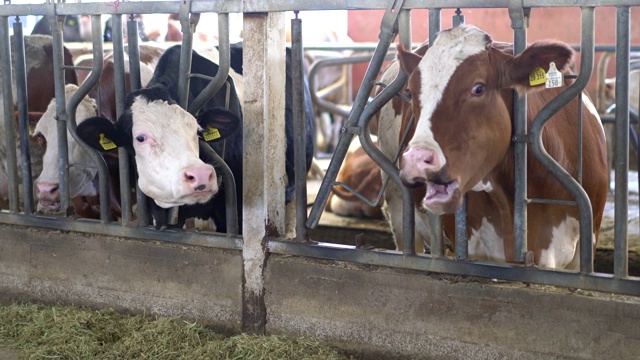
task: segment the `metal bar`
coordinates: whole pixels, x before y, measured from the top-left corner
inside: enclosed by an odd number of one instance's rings
[[[18,17],[13,26],[14,34],[13,50],[15,65],[15,75],[18,111],[19,129],[21,156],[20,160],[22,164],[21,169],[23,193],[23,212],[30,215],[33,211],[33,189],[32,184],[31,159],[29,145],[28,95],[27,90],[26,65],[24,38],[22,25]]]
[[[545,284],[585,290],[592,290],[636,296],[640,296],[639,277],[616,279],[610,274],[596,273],[587,274],[564,271],[543,270],[533,267],[529,267],[513,264],[497,264],[478,262],[472,262],[452,261],[446,258],[437,258],[421,255],[408,255],[390,251],[383,252],[364,250],[356,250],[352,247],[343,245],[338,248],[325,243],[318,245],[314,245],[269,239],[269,251],[277,254],[308,257],[341,261],[422,271],[489,278],[520,282]]]
[[[130,15],[129,20],[127,23],[128,45],[129,64],[130,84],[132,92],[141,88],[140,65],[139,43],[138,30],[138,22],[133,15]],[[140,189],[136,182],[137,220],[138,226],[145,227],[149,225],[149,219],[147,197]]]
[[[53,38],[52,41],[54,73],[54,83],[56,107],[56,119],[58,147],[58,173],[60,197],[60,209],[68,215],[70,210],[69,176],[67,129],[67,118],[65,88],[64,57],[63,36],[62,29],[64,18],[59,18],[55,15],[55,4],[51,3],[49,10],[49,21]]]
[[[121,15],[112,15],[113,52],[115,96],[116,114],[117,119],[124,113],[125,107],[125,103],[126,85],[125,80],[123,26]],[[122,215],[122,225],[126,226],[130,224],[132,220],[131,203],[131,192],[128,190],[131,188],[129,171],[130,167],[130,162],[127,150],[122,147],[118,147],[119,161],[119,168],[120,192]],[[137,38],[137,32],[128,36]]]
[[[307,217],[306,155],[306,138],[305,134],[306,124],[305,102],[304,75],[303,62],[304,58],[302,36],[302,23],[296,12],[295,19],[291,19],[292,60],[292,67],[293,81],[292,85],[293,93],[293,122],[294,145],[295,187],[295,200],[296,198],[295,210],[296,214],[295,221],[296,240],[300,241],[304,241],[308,240],[308,232],[305,225]]]
[[[544,107],[536,116],[531,127],[532,144],[532,152],[540,162],[570,193],[576,200],[580,214],[580,273],[588,274],[593,272],[593,218],[591,204],[588,196],[580,184],[545,151],[542,141],[542,131],[545,124],[553,115],[577,96],[581,96],[582,92],[589,81],[593,70],[594,18],[594,8],[581,8],[581,32],[582,36],[581,71],[575,82]],[[586,52],[585,49],[592,49]]]
[[[316,228],[329,195],[332,184],[335,180],[341,164],[344,159],[352,138],[352,134],[347,132],[347,127],[354,127],[359,121],[363,110],[367,102],[375,80],[382,65],[385,56],[391,43],[395,37],[397,32],[397,21],[399,9],[402,7],[402,0],[398,3],[394,2],[390,3],[388,8],[383,17],[379,38],[380,40],[377,46],[363,80],[362,85],[355,98],[350,115],[346,122],[330,163],[319,189],[317,196],[307,220],[307,228]],[[363,149],[367,150],[363,144]]]
[[[616,84],[615,88],[616,92],[615,157],[615,190],[614,197],[615,201],[614,210],[614,277],[619,278],[624,278],[628,276],[628,182],[629,156],[629,77],[630,9],[626,7],[618,7],[616,15]]]
[[[195,1],[191,7],[192,12],[197,13],[209,12],[224,13],[287,11],[329,10],[383,10],[387,8],[389,0],[350,0],[328,1],[301,0],[297,1],[285,0],[257,1],[248,2],[241,0],[227,0],[225,1]],[[170,14],[179,12],[179,3],[172,1],[127,1],[118,3],[117,8],[112,2],[58,3],[57,15],[92,14],[132,14],[149,12]],[[404,8],[408,9],[441,8],[506,8],[509,0],[452,0],[448,1],[438,0],[405,0]],[[637,6],[637,0],[523,0],[523,6],[529,8],[577,7],[592,6]],[[0,6],[0,15],[47,15],[46,9],[43,4],[12,4]]]
[[[442,217],[428,212],[427,213],[431,230],[431,241],[429,246],[431,254],[437,254],[441,255],[444,253],[443,240],[443,236]],[[435,41],[437,36],[441,29],[441,9],[429,9],[429,44],[433,44]]]
[[[15,141],[15,124],[13,118],[13,108],[14,104],[12,86],[11,50],[8,21],[8,17],[0,17],[0,53],[1,65],[3,102],[5,134],[6,166],[6,172],[8,183],[9,210],[14,213],[19,212],[19,198],[18,194],[19,190],[18,181],[17,159]]]
[[[93,65],[91,73],[79,87],[75,94],[71,97],[67,105],[66,110],[68,114],[67,129],[72,136],[85,150],[91,157],[98,171],[98,190],[100,202],[100,220],[103,224],[110,221],[110,191],[108,170],[105,161],[97,151],[87,145],[77,136],[76,131],[77,126],[76,117],[76,110],[78,105],[98,82],[101,76],[103,68],[103,40],[101,36],[94,36],[92,44]],[[93,34],[102,34],[101,20],[99,15],[92,15],[91,17]]]
[[[515,261],[522,262],[525,260],[528,247],[527,240],[527,183],[528,179],[527,168],[527,142],[514,142],[514,161],[515,165],[514,173],[515,183],[514,206],[514,257]],[[527,44],[527,34],[528,20],[525,16],[525,11],[522,5],[523,0],[509,0],[509,13],[511,20],[511,26],[514,31],[514,55],[521,53],[525,48]],[[514,103],[514,128],[513,132],[516,137],[526,137],[527,131],[527,95],[521,96],[514,89],[513,93]],[[507,259],[511,256],[506,254]]]
[[[455,213],[455,240],[456,258],[460,260],[464,260],[468,258],[468,247],[467,214],[467,195],[463,196],[462,206]],[[464,25],[465,21],[460,8],[457,8],[452,20],[454,27]]]
[[[0,212],[0,223],[11,224],[32,227],[53,229],[67,231],[75,231],[94,234],[133,238],[134,239],[156,241],[163,241],[191,245],[206,246],[232,250],[242,250],[242,238],[238,236],[222,235],[216,235],[216,233],[188,231],[180,229],[166,229],[162,231],[158,231],[150,227],[124,227],[119,224],[113,222],[109,223],[103,223],[95,220],[82,218],[76,219],[48,216],[13,214],[4,212]]]

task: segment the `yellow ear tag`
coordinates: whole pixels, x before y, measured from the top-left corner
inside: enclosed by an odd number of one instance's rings
[[[539,67],[537,67],[530,73],[529,78],[530,86],[534,86],[544,84],[546,83],[546,74],[543,68]]]
[[[105,150],[109,150],[117,148],[117,146],[109,139],[102,133],[100,133],[100,138],[99,142],[103,148]]]
[[[205,141],[211,141],[217,139],[221,137],[220,133],[218,129],[213,127],[207,126],[205,130],[203,132],[203,136]]]

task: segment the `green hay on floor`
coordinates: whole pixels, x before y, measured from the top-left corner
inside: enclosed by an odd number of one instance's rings
[[[294,339],[282,336],[251,336],[243,334],[231,337],[226,337],[212,332],[197,324],[174,318],[119,314],[112,310],[95,311],[90,309],[64,306],[47,306],[27,304],[15,304],[0,307],[0,343],[18,350],[21,359],[236,359],[241,360],[264,359],[296,359],[319,360],[348,359],[337,351],[312,338],[302,338]]]

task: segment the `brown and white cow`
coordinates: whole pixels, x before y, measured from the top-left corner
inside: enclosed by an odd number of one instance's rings
[[[377,199],[381,189],[381,172],[380,168],[369,156],[364,150],[361,145],[358,137],[355,137],[350,144],[349,149],[343,162],[336,178],[336,182],[341,182],[346,184],[371,201]],[[341,186],[335,186],[332,190],[326,205],[325,210],[329,211],[342,216],[361,218],[383,218],[381,206],[371,206],[365,203],[355,195],[345,189]],[[375,142],[375,136],[372,136],[373,141]]]
[[[544,85],[530,86],[529,77],[537,66],[548,72],[550,62],[555,62],[557,68],[566,73],[573,60],[573,51],[565,44],[553,41],[535,42],[517,56],[512,56],[512,49],[492,40],[488,34],[472,26],[462,26],[440,33],[432,47],[419,50],[424,56],[399,48],[397,63],[384,76],[392,79],[399,66],[410,75],[406,90],[412,97],[410,106],[397,99],[389,103],[380,113],[380,146],[388,156],[399,149],[403,151],[399,166],[401,179],[405,185],[413,187],[417,205],[416,242],[430,239],[426,210],[443,216],[443,230],[449,246],[454,249],[454,212],[460,207],[465,194],[468,202],[468,218],[469,258],[514,263],[513,207],[514,203],[514,161],[512,148],[513,122],[513,89],[528,96],[528,121],[529,125],[541,108],[567,88],[566,82],[561,87],[546,89]],[[579,217],[577,207],[532,202],[528,207],[528,250],[533,252],[535,262],[539,267],[576,269],[579,265]],[[593,211],[593,239],[595,247],[607,194],[606,147],[604,133],[596,110],[587,95],[583,93],[583,187],[590,198]],[[546,151],[571,175],[577,176],[577,157],[578,101],[574,99],[551,118],[544,128],[542,139]],[[529,198],[573,200],[569,193],[529,152],[527,161]],[[388,203],[387,210],[397,241],[402,230],[401,199],[388,189],[385,197]],[[415,121],[407,144],[399,145],[399,135],[407,125],[411,115],[415,115]]]
[[[24,37],[27,86],[28,113],[30,125],[33,118],[39,118],[55,95],[52,37],[47,35],[32,35]],[[0,118],[0,196],[4,205],[5,199],[8,193],[8,186],[6,172],[7,163],[5,137],[5,120]],[[42,168],[42,153],[36,144],[30,144],[32,176],[37,176]],[[12,59],[13,82],[12,87],[14,104],[10,105],[17,110],[17,96],[15,66],[15,59]],[[64,71],[65,83],[78,84],[76,71],[68,69]],[[69,66],[73,65],[73,57],[70,51],[64,46],[63,51],[63,58],[64,64]],[[19,146],[17,150],[18,170],[18,176],[21,176],[21,151]],[[4,103],[0,99],[0,114],[4,114]],[[2,79],[0,79],[0,96],[2,93]],[[19,144],[17,131],[16,133],[16,145]],[[12,47],[15,39],[12,35],[11,39]],[[18,119],[15,113],[13,118]]]
[[[57,133],[55,120],[56,108],[55,100],[52,100],[47,109],[35,127],[34,136],[45,150],[43,161],[43,168],[41,173],[34,183],[34,193],[38,203],[37,207],[38,211],[49,212],[55,212],[60,211],[60,204]],[[87,203],[96,203],[97,190],[94,181],[97,171],[96,167],[92,165],[91,156],[75,140],[68,131],[67,135],[69,159],[69,188],[70,196],[74,201],[77,215],[83,217],[98,218],[99,214],[98,207],[87,206]],[[101,114],[112,122],[116,122],[115,89],[114,82],[115,72],[112,54],[107,54],[104,60],[102,73],[99,82],[79,104],[76,111],[76,121],[79,125],[86,119]],[[143,87],[147,84],[153,73],[153,68],[161,54],[153,47],[140,46],[140,76]],[[115,219],[120,215],[119,198],[118,158],[114,157],[106,157],[108,167],[112,169],[111,194],[112,215]],[[66,102],[79,90],[76,85],[67,85],[65,89]],[[130,88],[129,73],[129,62],[125,56],[125,78],[127,92]]]

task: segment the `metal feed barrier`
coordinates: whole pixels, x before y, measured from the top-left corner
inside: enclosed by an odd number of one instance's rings
[[[628,94],[630,7],[638,4],[636,0],[603,0],[599,1],[551,0],[542,1],[524,0],[453,0],[409,1],[357,0],[324,3],[316,1],[187,1],[176,2],[55,3],[16,5],[7,1],[0,8],[0,57],[2,61],[3,94],[9,186],[9,210],[0,213],[0,222],[4,223],[180,243],[243,251],[246,272],[259,271],[250,263],[265,263],[268,252],[426,271],[536,283],[640,296],[640,279],[628,275],[627,213],[629,112],[628,97],[619,95]],[[93,166],[98,166],[101,201],[101,220],[75,219],[69,216],[41,216],[33,213],[32,194],[26,192],[20,204],[17,161],[29,161],[27,148],[22,149],[22,159],[16,159],[13,116],[11,81],[11,52],[23,64],[24,56],[19,47],[11,50],[9,38],[9,17],[28,15],[49,15],[52,20],[59,144],[66,144],[66,128],[75,136],[75,106],[97,81],[102,66],[103,44],[100,35],[93,38],[94,73],[70,102],[65,105],[62,48],[61,16],[91,14],[93,34],[102,34],[100,15],[112,15],[114,20],[113,42],[116,62],[117,93],[124,94],[123,44],[122,15],[129,15],[128,29],[135,31],[137,24],[132,15],[143,13],[179,13],[184,36],[180,72],[184,80],[180,85],[181,105],[193,113],[222,85],[229,68],[228,13],[244,13],[250,24],[262,13],[296,10],[386,9],[377,45],[362,86],[357,95],[310,217],[306,217],[306,187],[297,188],[296,238],[291,241],[283,239],[283,231],[266,233],[265,224],[285,222],[275,209],[284,207],[283,194],[279,189],[261,199],[246,190],[258,183],[269,190],[270,174],[261,174],[262,178],[245,182],[244,199],[227,199],[229,224],[234,222],[234,201],[251,202],[251,207],[245,205],[242,235],[232,226],[228,234],[173,230],[155,231],[144,220],[132,226],[131,201],[123,191],[123,215],[121,223],[109,221],[108,177],[106,165],[96,153]],[[579,272],[543,270],[528,266],[467,261],[466,237],[457,238],[457,261],[444,257],[442,239],[432,242],[431,255],[414,254],[414,203],[410,191],[403,187],[405,244],[401,252],[377,252],[313,242],[307,239],[307,229],[317,226],[323,208],[352,137],[358,135],[366,151],[395,182],[400,184],[397,167],[372,145],[367,125],[372,116],[393,97],[406,81],[407,75],[402,73],[372,101],[368,99],[381,66],[393,41],[398,35],[403,45],[411,44],[411,9],[428,8],[430,42],[440,29],[440,16],[442,8],[505,8],[509,10],[514,32],[514,52],[521,52],[526,46],[530,8],[581,7],[581,71],[573,85],[539,113],[529,134],[526,130],[526,100],[522,99],[516,105],[515,139],[538,138],[546,120],[583,90],[591,76],[594,56],[594,9],[600,6],[617,6],[616,78],[616,127],[617,147],[615,209],[615,251],[614,274],[593,273],[592,222],[589,200],[577,181],[565,175],[553,160],[544,156],[537,141],[515,141],[516,173],[516,259],[523,262],[527,247],[526,203],[548,199],[527,199],[525,157],[530,143],[536,156],[573,194],[581,215],[581,266]],[[204,94],[191,104],[186,104],[193,33],[200,13],[219,13],[221,69]],[[17,72],[16,77],[22,144],[26,137],[26,88],[23,73]],[[69,209],[68,160],[64,146],[59,160],[63,209]],[[302,62],[301,20],[293,20],[292,25],[294,62],[298,67]],[[296,144],[296,170],[304,169],[304,144],[300,140]],[[260,154],[268,142],[245,143],[245,154]],[[296,97],[297,132],[302,130],[302,100]],[[249,62],[244,63],[245,73],[269,66]],[[277,159],[263,159],[258,163],[270,172]],[[254,277],[246,275],[249,291],[259,291]],[[121,181],[128,181],[128,164],[121,162]],[[137,60],[137,46],[130,39],[129,56]],[[31,188],[30,174],[23,173],[23,189]],[[254,108],[244,108],[245,119],[255,119]],[[457,216],[457,226],[465,227],[464,211]],[[302,89],[302,76],[295,77],[294,89]],[[297,182],[304,183],[304,171],[297,171]],[[139,201],[138,218],[146,218],[143,209]],[[255,42],[246,42],[245,53],[250,52]],[[14,30],[17,41],[22,38],[18,25]],[[118,104],[118,115],[123,111],[122,96]],[[259,116],[250,124],[259,124],[263,117]],[[458,14],[457,22],[464,21]]]

